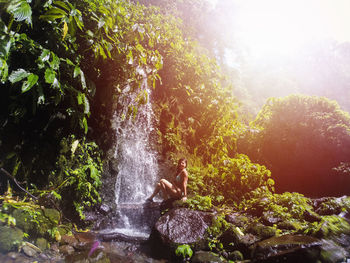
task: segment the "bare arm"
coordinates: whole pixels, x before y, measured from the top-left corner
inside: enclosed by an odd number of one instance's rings
[[[182,184],[182,188],[184,195],[182,199],[184,202],[187,198],[187,186],[188,178],[188,174],[186,170],[184,170],[182,175],[183,177]]]

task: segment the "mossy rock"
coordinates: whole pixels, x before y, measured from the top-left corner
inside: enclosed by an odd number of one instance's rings
[[[46,209],[43,209],[43,214],[53,225],[57,225],[59,223],[61,216],[59,211],[55,209],[48,208],[44,208]]]
[[[16,226],[21,229],[25,232],[36,237],[39,236],[43,237],[43,236],[47,235],[48,231],[49,230],[57,226],[60,220],[60,212],[55,209],[44,208],[46,209],[37,209],[30,212],[24,209],[16,209],[12,212],[12,216],[16,219]]]
[[[24,232],[29,233],[34,233],[37,231],[38,225],[33,219],[33,212],[32,214],[25,210],[21,209],[16,209],[12,212],[12,216],[16,219],[16,226],[24,231]]]
[[[20,245],[23,240],[23,231],[20,229],[16,227],[0,226],[0,251],[4,252],[8,252],[12,250],[14,250]]]
[[[263,239],[269,238],[275,236],[276,234],[277,229],[273,227],[262,225],[264,224],[253,224],[249,226],[248,231],[255,235],[259,237],[260,240]]]
[[[47,240],[45,238],[39,237],[41,238],[37,238],[36,242],[35,242],[37,247],[41,249],[43,251],[48,248],[49,244]]]

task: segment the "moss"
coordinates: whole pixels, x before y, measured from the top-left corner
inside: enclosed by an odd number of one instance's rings
[[[16,227],[0,226],[0,251],[7,252],[13,250],[14,250],[20,245],[23,240],[23,231]]]
[[[338,216],[332,215],[334,216],[322,216],[322,220],[321,221],[318,225],[314,232],[315,235],[322,238],[324,237],[328,237],[332,235],[338,235],[342,233],[350,234],[350,224],[343,218]]]

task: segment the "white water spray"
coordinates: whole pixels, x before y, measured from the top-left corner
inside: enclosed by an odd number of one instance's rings
[[[115,157],[118,162],[118,172],[115,189],[115,198],[118,212],[117,228],[113,230],[129,236],[137,236],[148,235],[150,231],[150,226],[147,226],[147,217],[145,214],[143,205],[147,197],[151,195],[157,180],[158,176],[157,153],[151,147],[150,143],[151,139],[151,135],[153,131],[154,115],[149,99],[150,89],[148,88],[146,75],[143,70],[139,70],[139,74],[143,76],[140,92],[130,92],[131,86],[125,86],[124,91],[119,98],[118,104],[124,106],[116,112],[114,120],[114,128],[116,132],[116,143]],[[143,99],[143,104],[137,103]],[[134,107],[137,107],[137,111]]]

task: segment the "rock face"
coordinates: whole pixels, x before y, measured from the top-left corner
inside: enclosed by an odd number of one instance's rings
[[[213,216],[211,213],[204,212],[191,210],[186,208],[180,208],[171,210],[160,218],[157,222],[155,226],[156,231],[158,232],[163,242],[166,243],[188,244],[197,242],[205,237],[206,230],[211,224]]]

